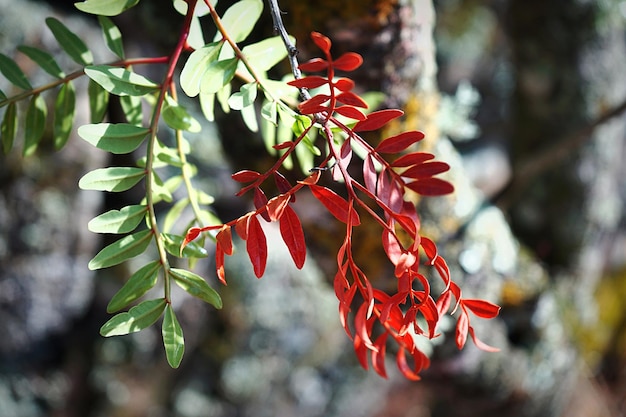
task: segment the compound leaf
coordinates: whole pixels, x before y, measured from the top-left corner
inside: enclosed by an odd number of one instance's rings
[[[61,78],[65,76],[64,72],[61,69],[53,57],[48,53],[44,51],[34,47],[26,46],[18,46],[18,50],[23,53],[36,63],[45,71],[54,77]]]
[[[222,300],[218,293],[208,285],[204,279],[198,275],[192,272],[183,269],[171,268],[170,271],[175,282],[183,289],[190,294],[212,305],[218,309],[222,309]]]
[[[26,156],[32,155],[36,150],[43,136],[45,129],[45,125],[47,114],[47,109],[45,101],[39,94],[35,94],[32,98],[27,109],[25,119],[24,144],[23,155]]]
[[[132,167],[111,167],[93,170],[84,175],[79,181],[79,185],[80,189],[89,190],[119,192],[128,190],[140,181],[146,174],[144,169]]]
[[[26,90],[30,90],[33,88],[23,72],[15,62],[10,58],[4,54],[0,53],[0,71],[9,82],[22,89]]]
[[[100,330],[100,334],[105,337],[120,335],[124,335],[142,330],[154,324],[161,316],[167,304],[165,298],[144,301],[136,306],[132,307],[128,312],[120,313],[113,317],[102,326]]]
[[[113,313],[120,310],[139,298],[156,285],[159,271],[162,265],[160,261],[153,261],[136,271],[112,298],[107,306],[107,313]]]
[[[93,56],[91,52],[80,38],[57,19],[52,17],[46,18],[46,24],[52,32],[55,38],[63,50],[77,63],[83,66],[91,65],[93,62]]]
[[[152,230],[144,230],[127,236],[105,247],[89,262],[88,267],[91,270],[95,270],[105,268],[119,264],[144,252],[152,238]]]
[[[110,210],[92,219],[88,224],[88,229],[94,233],[111,233],[115,234],[128,233],[134,230],[144,218],[147,211],[147,206],[143,205],[130,205],[118,210]]]
[[[14,141],[16,135],[18,118],[17,117],[17,107],[14,101],[7,106],[2,123],[0,126],[0,133],[2,144],[3,153],[8,154],[11,149],[12,149]]]
[[[100,149],[116,154],[124,154],[129,153],[138,148],[150,131],[148,128],[139,127],[131,124],[119,123],[120,124],[102,123],[97,124],[90,124],[79,127],[78,133],[81,138]]]
[[[89,66],[85,68],[85,73],[93,80],[99,84],[110,93],[122,96],[128,95],[135,96],[142,96],[156,90],[160,86],[141,75],[122,68],[105,65],[98,65],[94,66]]]
[[[162,326],[162,335],[168,363],[173,368],[178,368],[182,360],[184,352],[184,339],[182,329],[176,317],[171,304],[167,304],[165,311]]]
[[[85,0],[87,1],[79,2],[74,4],[76,8],[86,13],[107,16],[115,16],[136,5],[140,0]]]
[[[105,16],[101,14],[98,16],[98,20],[102,29],[105,42],[110,51],[120,58],[124,60],[124,51],[121,32],[118,27],[114,24],[112,20]]]
[[[72,129],[75,113],[76,96],[74,87],[71,82],[66,82],[60,89],[55,102],[54,122],[53,129],[54,145],[55,149],[59,150],[66,144]]]

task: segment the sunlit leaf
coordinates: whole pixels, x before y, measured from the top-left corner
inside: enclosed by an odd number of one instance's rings
[[[258,132],[258,124],[256,114],[256,110],[254,106],[248,106],[241,109],[240,113],[245,124],[248,129],[252,132]]]
[[[424,133],[417,131],[407,131],[391,137],[385,139],[376,147],[376,151],[380,153],[397,153],[402,151],[421,140],[425,137]]]
[[[240,89],[240,91],[232,94],[228,101],[230,108],[234,110],[240,110],[253,104],[257,96],[257,91],[258,91],[256,82],[252,82],[243,85]]]
[[[190,242],[186,244],[181,255],[180,249],[183,244],[185,238],[183,236],[167,233],[162,233],[166,251],[172,255],[177,256],[181,256],[187,258],[203,258],[208,256],[208,252],[200,245],[194,242]]]
[[[156,90],[160,86],[141,75],[122,68],[105,65],[98,65],[96,66],[89,66],[85,68],[85,73],[109,92],[118,95],[126,95],[141,96]]]
[[[144,230],[127,236],[105,247],[89,262],[88,267],[91,271],[117,265],[142,253],[145,251],[152,239],[152,230]]]
[[[183,68],[180,77],[180,85],[184,92],[190,97],[196,97],[200,92],[200,84],[203,77],[209,66],[214,62],[216,62],[224,42],[214,42],[204,46],[201,48],[194,51],[189,57]]]
[[[16,135],[18,118],[17,117],[17,107],[15,102],[13,102],[8,105],[4,115],[2,123],[0,126],[0,133],[2,144],[3,153],[8,154],[11,149],[12,149],[14,141]]]
[[[165,311],[162,326],[162,336],[166,353],[167,361],[172,368],[178,368],[182,360],[184,352],[184,339],[182,329],[170,303],[165,307]]]
[[[133,307],[127,312],[117,314],[103,325],[100,330],[100,334],[105,337],[130,334],[144,329],[155,323],[161,316],[167,304],[165,299],[154,299],[145,301]]]
[[[60,89],[55,102],[54,123],[53,127],[54,145],[55,149],[60,149],[66,144],[72,129],[74,120],[76,99],[75,90],[73,84],[70,82],[66,82]]]
[[[98,169],[89,172],[82,177],[79,182],[79,187],[86,190],[107,191],[118,192],[125,191],[131,188],[147,175],[144,169],[132,167],[111,167]]]
[[[47,107],[44,99],[38,94],[37,94],[32,97],[27,109],[25,119],[24,142],[23,155],[26,156],[32,155],[36,150],[44,134],[47,114]]]
[[[132,125],[138,126],[142,126],[143,122],[143,116],[142,97],[140,96],[125,95],[119,97],[119,101],[123,111],[125,117],[127,122]]]
[[[93,56],[91,52],[80,38],[80,37],[68,29],[65,25],[55,18],[51,17],[46,19],[46,24],[52,32],[55,38],[63,50],[77,63],[83,66],[91,65],[93,62]]]
[[[215,94],[211,93],[212,94],[200,94],[199,99],[201,107],[202,112],[204,116],[208,121],[213,122],[215,119],[214,113],[215,101]]]
[[[189,198],[182,198],[177,201],[168,211],[164,219],[163,224],[162,230],[166,233],[170,233],[175,223],[180,217],[183,211],[190,203]],[[178,255],[178,251],[176,254]]]
[[[453,185],[446,181],[438,178],[429,177],[406,183],[406,187],[410,188],[412,190],[421,195],[428,196],[439,196],[451,193],[454,191]]]
[[[88,88],[89,104],[91,119],[90,117],[91,123],[98,123],[103,120],[108,108],[109,97],[109,93],[97,83],[93,80],[89,80]]]
[[[118,210],[110,210],[92,219],[88,224],[88,229],[94,233],[114,233],[118,234],[132,232],[144,218],[147,212],[147,206],[143,205],[130,205]]]
[[[287,206],[279,220],[280,232],[283,239],[297,268],[301,269],[303,267],[306,257],[306,248],[304,235],[300,220],[294,210],[289,206]]]
[[[325,187],[312,184],[309,187],[314,196],[326,207],[331,214],[344,223],[348,223],[349,216],[351,219],[351,224],[355,226],[360,224],[360,222],[358,214],[354,208],[350,206],[349,202],[331,190]]]
[[[105,41],[109,50],[122,59],[124,58],[124,50],[122,41],[122,37],[121,33],[119,29],[113,22],[113,21],[101,13],[99,13],[98,20],[102,29],[103,34]]]
[[[107,312],[112,313],[117,312],[142,296],[153,287],[157,283],[158,273],[162,266],[161,261],[153,261],[136,271],[112,298],[107,306]]]
[[[30,83],[23,72],[15,62],[10,58],[4,54],[0,53],[0,71],[9,82],[22,89],[27,90],[33,89]]]
[[[198,275],[192,272],[183,269],[171,268],[170,271],[175,282],[188,293],[212,305],[218,309],[222,309],[222,300],[218,293],[208,285],[204,279]]]
[[[253,44],[248,45],[241,50],[251,64],[255,71],[259,71],[264,72],[272,68],[287,56],[287,51],[280,36],[269,38]],[[295,38],[290,37],[291,42],[295,44]]]
[[[167,125],[173,129],[194,132],[201,132],[201,127],[197,120],[192,117],[185,108],[181,106],[175,101],[168,96],[162,112],[162,116]]]
[[[368,114],[367,119],[359,122],[355,125],[353,129],[355,132],[370,131],[379,129],[390,121],[403,115],[404,113],[403,111],[396,109],[384,109],[386,110],[381,110]]]
[[[237,68],[238,58],[232,58],[224,60],[212,62],[207,68],[201,79],[200,88],[200,92],[204,94],[215,93],[222,89],[226,85],[230,83],[234,76]]]
[[[74,4],[76,8],[86,13],[107,16],[115,16],[136,5],[140,0],[85,0],[87,1],[79,2]]]
[[[144,128],[129,124],[121,123],[117,124],[105,123],[91,124],[80,126],[77,132],[81,138],[100,149],[116,154],[124,154],[129,153],[138,148],[150,131],[148,128]]]
[[[256,23],[260,17],[263,9],[263,2],[260,0],[242,0],[237,2],[227,9],[222,18],[222,24],[229,35],[234,42],[240,42],[246,39],[253,29]],[[221,34],[219,31],[216,35],[215,40],[221,39]]]
[[[16,49],[23,53],[36,63],[45,71],[54,77],[61,78],[65,76],[64,72],[61,69],[53,57],[49,53],[37,48],[28,46],[20,46]]]
[[[246,245],[246,249],[253,267],[254,272],[256,277],[259,278],[263,276],[266,267],[268,251],[267,250],[267,240],[259,221],[256,216],[250,216],[247,233]]]

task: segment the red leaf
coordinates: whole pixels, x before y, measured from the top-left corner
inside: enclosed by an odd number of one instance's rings
[[[376,151],[380,153],[396,153],[400,152],[404,150],[413,144],[421,140],[425,137],[423,133],[419,131],[408,131],[388,138],[384,140],[376,147]]]
[[[366,116],[359,110],[356,108],[352,106],[346,105],[343,106],[334,108],[334,111],[341,115],[352,119],[361,120],[365,120]]]
[[[474,330],[473,327],[469,326],[469,332],[471,336],[476,347],[484,351],[491,352],[499,352],[500,350],[499,348],[493,347],[483,342],[475,336]]]
[[[356,226],[360,224],[360,220],[358,214],[350,204],[344,199],[331,190],[325,187],[316,185],[308,185],[314,195],[328,210],[331,214],[344,223],[348,223],[348,216],[350,212],[352,226]]]
[[[500,306],[497,305],[484,300],[474,299],[463,299],[461,302],[462,305],[467,308],[478,317],[489,319],[493,318],[497,316],[500,310]]]
[[[290,206],[286,206],[284,213],[280,219],[279,223],[281,235],[290,253],[295,265],[299,270],[303,267],[306,257],[306,248],[304,235],[300,220],[294,210]]]
[[[302,78],[298,79],[287,82],[288,85],[299,88],[305,88],[310,89],[317,88],[328,83],[328,79],[324,77],[320,76],[309,76]]]
[[[361,66],[363,62],[363,58],[360,54],[353,52],[346,52],[338,58],[332,62],[334,68],[338,70],[345,71],[353,71]]]
[[[298,181],[299,184],[308,185],[316,184],[318,181],[321,175],[321,171],[320,170],[316,170],[313,172],[307,177],[304,180]]]
[[[448,312],[451,302],[452,295],[451,291],[444,291],[439,298],[438,298],[436,303],[438,312],[440,316],[444,315]]]
[[[372,364],[374,369],[378,374],[384,378],[387,378],[385,363],[386,343],[389,333],[385,332],[379,336],[376,340],[374,344],[378,351],[372,351]]]
[[[368,108],[367,103],[360,97],[354,93],[350,91],[346,91],[341,93],[336,96],[337,101],[349,105],[362,108]],[[360,120],[365,120],[363,119],[357,119]]]
[[[217,244],[224,252],[226,254],[230,256],[233,252],[232,236],[231,227],[226,225],[217,233],[216,238]]]
[[[407,362],[406,357],[406,348],[403,346],[401,346],[397,354],[396,359],[397,365],[399,369],[406,378],[410,380],[416,381],[421,379],[419,375],[411,368]]]
[[[246,241],[246,249],[253,267],[256,278],[261,278],[265,270],[267,259],[267,243],[265,235],[261,226],[256,216],[250,216],[248,228],[248,238]]]
[[[469,325],[469,317],[465,311],[461,309],[460,315],[457,321],[456,330],[456,335],[455,339],[458,349],[462,349],[466,342]]]
[[[277,171],[274,171],[273,174],[275,183],[280,193],[286,193],[291,190],[292,186],[290,182],[284,177],[284,175]]]
[[[363,303],[356,312],[354,320],[355,332],[355,336],[358,335],[368,349],[375,351],[377,349],[374,345],[370,338],[369,334],[371,330],[366,317],[367,315],[369,305],[367,303]]]
[[[448,182],[444,180],[437,178],[430,177],[428,178],[422,179],[407,183],[405,185],[412,190],[421,195],[426,196],[439,196],[451,193],[454,191],[454,187]]]
[[[266,206],[267,210],[266,214],[268,214],[270,220],[275,221],[281,218],[287,205],[289,202],[290,196],[287,194],[281,194],[271,199],[270,199]]]
[[[393,167],[406,167],[422,163],[435,157],[434,155],[429,153],[423,152],[413,152],[415,153],[410,153],[402,156],[396,159],[391,165]]]
[[[431,177],[438,174],[449,170],[449,166],[446,162],[434,161],[420,164],[413,166],[401,173],[401,176],[410,178],[415,179],[421,179]]]
[[[367,359],[367,348],[365,344],[359,335],[355,334],[353,342],[354,347],[357,358],[361,366],[366,370],[368,370],[369,366]]]
[[[327,61],[321,58],[314,58],[304,63],[301,63],[298,68],[304,72],[316,72],[323,71],[327,69],[329,65]]]
[[[390,121],[403,115],[404,113],[403,111],[396,109],[387,109],[370,113],[366,120],[358,122],[353,129],[354,132],[367,131],[377,130],[386,124]]]
[[[334,80],[333,85],[334,87],[343,92],[346,92],[352,90],[355,86],[355,82],[348,78],[340,78],[335,81]]]
[[[256,209],[258,210],[266,206],[268,200],[265,194],[261,189],[257,187],[257,188],[254,189],[254,195],[253,202]],[[266,211],[262,211],[260,214],[267,222],[271,221],[270,217]]]
[[[232,179],[238,182],[242,182],[243,183],[247,182],[251,182],[261,177],[261,174],[255,171],[249,170],[243,170],[236,173],[232,174]]]
[[[311,34],[311,38],[316,45],[324,52],[327,54],[330,52],[331,44],[331,42],[329,38],[325,36],[318,32],[312,32]]]
[[[364,180],[367,190],[374,194],[376,193],[376,189],[377,175],[375,168],[375,166],[372,155],[369,153],[363,164],[363,176]]]
[[[330,96],[321,94],[319,94],[299,104],[298,108],[302,114],[310,114],[324,111],[329,110],[321,105],[329,100],[330,100]]]
[[[235,226],[235,230],[241,239],[245,241],[248,237],[248,233],[249,221],[251,217],[251,213],[241,217],[236,221]]]
[[[226,278],[225,279],[224,257],[225,253],[218,244],[215,253],[216,273],[219,280],[223,285],[227,285]]]
[[[193,227],[188,230],[188,231],[181,245],[180,250],[181,255],[183,250],[191,241],[192,241],[196,239],[202,231],[202,228],[197,227]]]

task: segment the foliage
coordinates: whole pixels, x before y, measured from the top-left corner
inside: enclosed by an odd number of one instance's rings
[[[123,235],[96,254],[87,266],[93,270],[114,266],[146,252],[154,257],[132,275],[108,304],[107,311],[116,314],[99,330],[103,336],[121,335],[143,330],[161,319],[163,340],[169,365],[178,367],[184,354],[184,334],[172,307],[171,283],[218,309],[222,307],[220,295],[191,268],[198,259],[206,257],[206,239],[215,244],[216,275],[226,285],[225,256],[234,254],[233,230],[244,243],[256,277],[264,275],[269,250],[262,222],[278,222],[280,233],[296,266],[301,269],[306,259],[305,235],[294,205],[298,193],[306,187],[328,212],[345,225],[334,281],[341,322],[352,341],[361,366],[368,368],[368,353],[375,371],[386,377],[385,356],[388,341],[395,341],[398,367],[408,379],[419,379],[419,371],[428,366],[428,358],[415,344],[416,336],[437,337],[437,325],[454,302],[458,315],[455,344],[462,349],[469,334],[480,349],[495,350],[477,339],[469,320],[469,312],[481,318],[495,318],[500,308],[486,301],[463,298],[459,287],[452,279],[447,265],[430,239],[420,235],[420,219],[409,195],[439,196],[453,191],[452,185],[436,176],[450,168],[429,153],[411,150],[425,136],[417,130],[389,136],[374,147],[361,136],[362,132],[377,131],[404,114],[400,109],[386,109],[369,112],[367,102],[353,91],[355,83],[349,78],[336,75],[356,70],[362,63],[361,56],[350,51],[333,60],[330,39],[316,32],[311,37],[324,55],[292,68],[295,78],[288,82],[268,78],[268,71],[287,57],[295,61],[293,38],[278,36],[242,46],[264,10],[261,0],[239,0],[220,17],[210,1],[174,0],[174,7],[186,16],[177,45],[169,56],[126,59],[120,31],[107,16],[114,16],[138,4],[138,0],[89,0],[75,4],[80,11],[97,14],[106,45],[116,57],[115,61],[95,65],[91,51],[78,36],[53,17],[46,24],[63,49],[81,68],[66,74],[49,53],[26,45],[17,49],[56,79],[45,86],[34,87],[12,58],[0,54],[0,72],[19,92],[9,96],[0,91],[0,107],[6,107],[0,130],[3,152],[10,153],[19,129],[18,102],[28,100],[24,118],[22,155],[33,155],[45,135],[48,106],[42,94],[57,91],[53,112],[53,144],[59,150],[66,144],[74,124],[76,97],[73,80],[87,75],[91,123],[77,128],[78,136],[95,147],[114,154],[127,154],[145,148],[145,155],[133,167],[109,167],[92,170],[79,180],[80,189],[121,193],[144,182],[145,198],[140,202],[103,213],[88,223],[91,232]],[[177,99],[179,87],[188,97],[198,97],[205,118],[213,122],[216,102],[224,111],[238,111],[251,131],[260,130],[268,150],[277,160],[267,172],[241,170],[231,177],[242,185],[239,196],[250,193],[256,209],[238,218],[222,223],[209,209],[214,198],[193,186],[197,169],[186,159],[192,148],[183,135],[201,130],[201,126]],[[365,214],[381,226],[381,246],[393,268],[398,291],[389,294],[373,287],[364,270],[356,264],[352,254],[352,236]],[[127,119],[125,123],[104,123],[109,95],[119,96]],[[162,80],[155,82],[132,70],[138,64],[165,65]],[[208,12],[218,32],[212,41],[206,44],[198,18]],[[125,312],[118,312],[136,302],[157,284],[160,275],[163,286],[163,297],[141,301]],[[161,121],[175,133],[176,143],[170,147],[158,138]],[[443,291],[434,295],[425,268],[434,270],[443,284]],[[296,165],[302,170],[302,178],[293,185],[282,172]],[[194,219],[176,234],[174,227],[189,207]],[[172,204],[163,219],[157,219],[156,205],[163,202]],[[190,52],[177,81],[173,75],[185,50]],[[280,193],[269,197],[263,189],[272,180]],[[189,268],[173,267],[175,258],[189,259]],[[343,190],[336,191],[321,183],[324,176]],[[142,114],[148,109],[151,118],[145,127]],[[231,92],[235,77],[241,84],[239,91]],[[362,181],[352,175],[360,164]],[[301,72],[324,74],[301,77]],[[297,105],[298,91],[305,99]],[[183,191],[187,197],[174,199]]]

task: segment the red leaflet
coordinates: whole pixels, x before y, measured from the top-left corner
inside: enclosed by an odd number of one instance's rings
[[[403,115],[404,113],[403,111],[396,109],[387,109],[370,113],[366,120],[358,122],[353,129],[354,132],[369,131],[376,130],[380,128],[386,124],[390,121]]]
[[[321,170],[315,170],[313,173],[303,180],[302,181],[298,181],[299,184],[308,185],[316,184],[318,181],[321,174]]]
[[[316,185],[308,185],[314,195],[328,210],[331,214],[344,223],[348,223],[348,214],[350,213],[352,226],[356,226],[360,224],[360,220],[358,214],[354,208],[344,199],[331,190],[325,187]]]
[[[227,285],[225,276],[224,259],[224,252],[220,246],[221,245],[217,245],[215,253],[216,272],[219,280],[223,285]]]
[[[243,170],[233,174],[232,175],[232,179],[238,182],[242,182],[243,183],[247,182],[251,182],[261,177],[261,174],[255,171],[249,170]]]
[[[434,161],[432,162],[428,162],[413,166],[401,173],[401,176],[416,179],[421,179],[431,177],[438,174],[449,170],[450,166],[446,163],[438,161]]]
[[[279,225],[281,235],[290,253],[295,265],[299,270],[303,267],[306,257],[306,248],[304,235],[300,220],[294,210],[290,206],[286,206],[283,214],[280,218]]]
[[[188,230],[188,231],[181,245],[180,251],[181,257],[182,255],[183,249],[192,241],[196,239],[202,231],[202,229],[197,227],[193,227]]]
[[[376,193],[376,189],[377,175],[375,168],[375,166],[372,155],[368,153],[368,155],[364,161],[363,166],[363,176],[364,180],[367,190],[374,194]]]
[[[385,363],[386,343],[389,333],[385,332],[379,336],[374,343],[374,346],[378,349],[371,352],[372,360],[372,364],[374,369],[378,374],[384,378],[387,378]]]
[[[423,133],[419,131],[408,131],[388,138],[384,140],[376,147],[376,151],[380,153],[398,153],[404,150],[413,144],[421,140],[425,137]],[[369,118],[371,115],[367,117]]]
[[[422,179],[407,183],[405,185],[412,190],[421,195],[426,196],[439,196],[451,193],[454,191],[454,187],[448,182],[444,180],[437,178],[430,177],[428,178]]]
[[[246,215],[241,217],[236,221],[235,226],[235,230],[236,232],[242,240],[247,240],[248,236],[248,229],[249,221],[252,216],[249,214]]]
[[[469,325],[469,318],[466,312],[462,308],[457,322],[456,329],[456,335],[455,339],[458,349],[462,349],[466,342]]]
[[[246,244],[246,249],[253,267],[256,278],[261,278],[265,270],[267,259],[267,243],[265,235],[259,221],[256,216],[249,216],[248,234]]]
[[[411,368],[407,362],[406,357],[406,348],[402,345],[398,351],[396,359],[397,365],[399,369],[406,378],[410,380],[416,381],[421,379],[419,375]]]
[[[484,318],[489,319],[493,318],[497,316],[500,310],[499,306],[484,300],[474,299],[462,299],[461,302],[462,306],[466,307],[473,313],[477,316]]]
[[[266,213],[271,221],[275,221],[281,218],[288,203],[289,203],[290,197],[288,194],[281,194],[271,199],[270,199],[266,206]]]
[[[298,79],[287,82],[287,84],[298,88],[304,88],[311,89],[319,87],[328,83],[328,79],[324,77],[318,76],[309,76],[302,78]]]
[[[323,59],[319,58],[314,58],[304,63],[301,63],[298,68],[304,72],[316,72],[323,71],[327,69],[329,65],[327,61]]]
[[[322,94],[315,96],[310,99],[303,102],[298,105],[298,108],[302,114],[310,114],[319,112],[327,110],[327,108],[323,107],[322,108],[322,104],[329,100],[330,100],[330,96]]]
[[[422,163],[431,159],[434,159],[435,156],[432,154],[424,152],[413,152],[415,153],[410,153],[402,156],[395,160],[391,165],[393,167],[406,167]]]
[[[258,210],[266,206],[268,200],[264,192],[260,188],[256,187],[254,190],[254,195],[253,202],[256,209]],[[262,211],[260,214],[267,222],[271,221],[270,217],[266,211]]]
[[[476,337],[474,331],[473,327],[469,326],[469,332],[471,336],[476,347],[484,351],[491,352],[498,352],[501,350],[500,349],[486,344]]]
[[[330,53],[331,43],[330,39],[327,37],[318,32],[312,32],[311,37],[313,41],[325,54],[329,54]]]
[[[230,256],[233,252],[232,235],[230,226],[224,225],[221,230],[217,233],[216,238],[217,244],[225,254]]]
[[[335,81],[334,80],[333,86],[339,90],[343,92],[346,92],[352,90],[355,86],[355,82],[348,78],[340,78]]]
[[[350,91],[345,91],[336,96],[337,101],[352,106],[364,108],[368,108],[367,104],[362,98]],[[363,118],[358,120],[364,120]]]
[[[359,67],[360,67],[363,62],[363,58],[360,54],[353,52],[346,52],[338,58],[332,62],[335,69],[343,71],[353,71]]]
[[[337,107],[333,110],[339,114],[352,119],[360,120],[364,120],[367,118],[366,117],[361,111],[354,107],[349,105],[343,105],[345,106]]]

